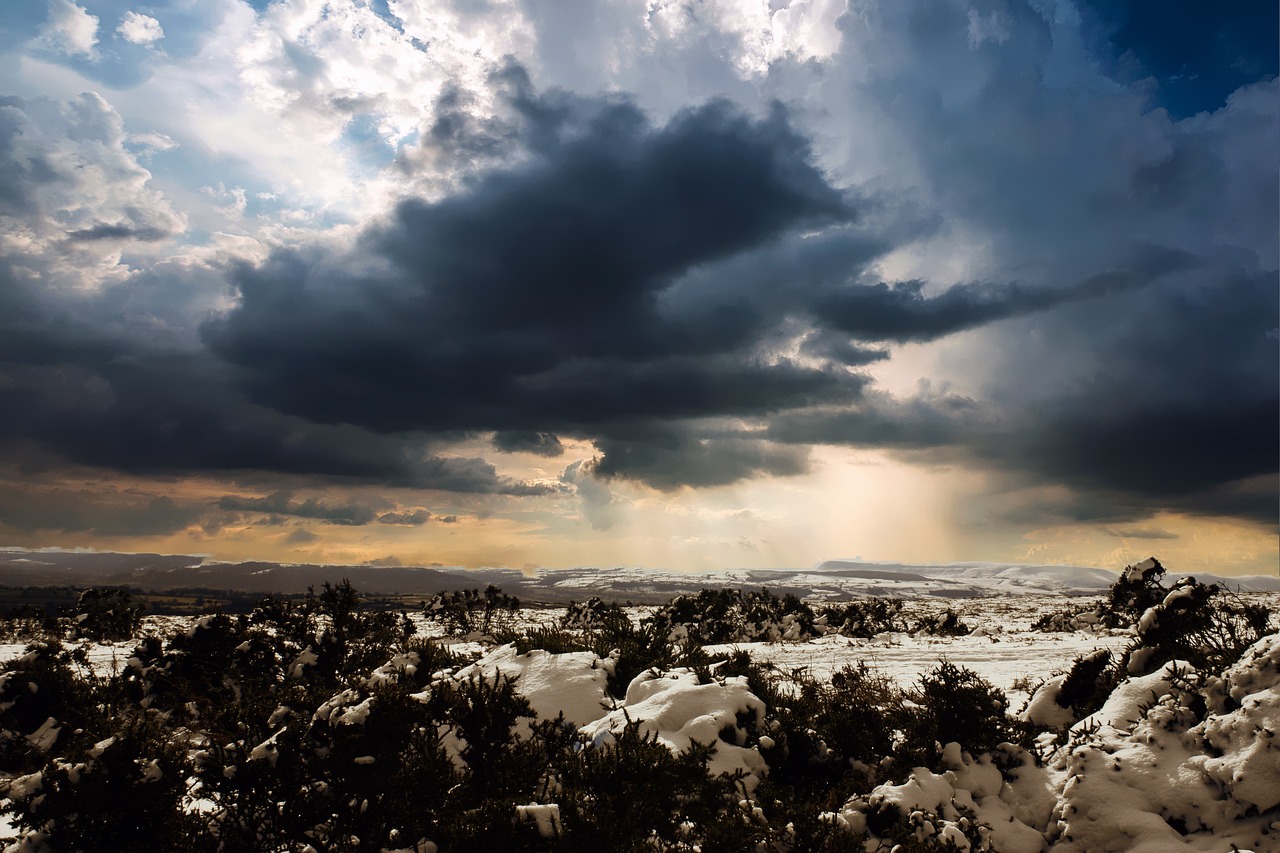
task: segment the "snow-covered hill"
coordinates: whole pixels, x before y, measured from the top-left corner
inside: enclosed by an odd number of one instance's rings
[[[283,564],[271,562],[217,563],[198,556],[0,549],[0,585],[122,585],[149,591],[198,588],[238,590],[253,593],[302,593],[309,587],[349,579],[359,590],[371,594],[424,594],[494,585],[524,600],[559,603],[592,597],[651,604],[710,587],[766,588],[775,593],[827,600],[869,596],[963,598],[1033,594],[1098,595],[1117,579],[1113,571],[1077,566],[976,562],[920,564],[831,560],[810,568],[738,569],[691,573],[641,567],[583,567],[526,571],[490,568],[469,570],[458,567],[386,567],[362,565]],[[1280,577],[1223,577],[1201,573],[1197,579],[1248,592],[1280,592]],[[1168,567],[1170,580],[1183,576],[1175,565]]]

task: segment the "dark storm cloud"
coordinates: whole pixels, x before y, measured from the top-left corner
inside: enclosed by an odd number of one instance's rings
[[[652,127],[639,110],[625,101],[535,103],[532,166],[488,175],[465,192],[436,203],[406,201],[388,226],[365,233],[361,247],[368,260],[281,253],[262,266],[240,270],[241,304],[225,320],[208,325],[204,336],[214,350],[243,369],[253,399],[317,421],[360,423],[380,430],[478,428],[547,431],[554,421],[580,424],[659,414],[670,418],[764,410],[840,386],[839,377],[793,365],[749,364],[742,354],[755,340],[734,330],[711,341],[660,311],[657,297],[682,273],[803,227],[850,217],[846,202],[808,161],[808,147],[779,113],[754,121],[721,102],[682,113],[664,127]],[[724,321],[735,328],[759,324],[749,309]],[[349,272],[363,266],[378,269],[377,278]]]
[[[231,383],[226,366],[197,349],[155,348],[130,336],[131,329],[112,328],[94,320],[101,312],[110,316],[119,311],[110,294],[86,301],[76,296],[61,298],[36,290],[0,262],[0,408],[7,414],[0,421],[0,444],[11,458],[25,458],[27,465],[39,464],[30,447],[44,448],[77,463],[142,473],[171,471],[248,472],[319,476],[391,485],[484,493],[544,493],[552,488],[504,479],[483,459],[438,456],[427,452],[423,438],[377,435],[350,425],[318,425],[247,402]]]
[[[525,452],[547,457],[556,457],[564,454],[564,448],[558,436],[552,433],[528,431],[502,431],[494,434],[493,445],[501,451],[510,453],[519,452]]]
[[[184,506],[165,496],[152,497],[118,494],[104,500],[102,495],[78,492],[74,490],[32,490],[18,486],[5,484],[0,486],[0,524],[22,531],[47,530],[74,533],[92,532],[104,536],[145,536],[170,534],[200,522],[204,511],[202,507]]]
[[[794,445],[776,444],[759,437],[707,434],[681,426],[659,425],[635,425],[595,439],[603,455],[590,471],[592,475],[605,479],[622,476],[641,480],[656,488],[670,490],[683,486],[706,487],[725,485],[744,479],[766,476],[793,476],[809,471],[807,449]]]
[[[1279,517],[1275,473],[1280,467],[1280,345],[1276,329],[1280,303],[1277,273],[1198,269],[1158,288],[1132,291],[1103,305],[1079,304],[1036,322],[1032,337],[1008,342],[1022,360],[1004,371],[991,400],[980,401],[926,388],[914,397],[897,399],[873,391],[853,406],[786,412],[773,418],[766,435],[775,441],[881,447],[996,467],[1028,485],[1054,483],[1069,486],[1074,494],[1065,504],[1023,507],[1024,520],[1119,521],[1140,518],[1163,508],[1210,515],[1238,516],[1273,525]],[[1086,379],[1078,377],[1080,335],[1087,334],[1093,368]],[[1053,372],[1066,355],[1071,367],[1065,380]],[[1019,514],[1010,507],[1003,516],[1017,520]]]
[[[442,201],[404,201],[386,224],[365,231],[353,253],[278,250],[266,263],[237,270],[240,304],[227,317],[207,324],[202,335],[212,350],[237,366],[241,385],[256,403],[316,422],[354,424],[378,431],[495,430],[498,449],[539,449],[540,435],[569,434],[598,441],[601,476],[631,476],[660,487],[720,484],[751,476],[802,472],[805,454],[752,439],[720,438],[701,446],[684,421],[727,416],[766,417],[783,410],[857,402],[868,379],[851,369],[886,357],[854,340],[918,341],[1143,284],[1186,261],[1175,252],[1152,249],[1133,264],[1077,284],[1039,289],[1015,284],[963,285],[925,297],[920,283],[866,283],[867,264],[928,227],[919,221],[888,222],[882,234],[853,224],[864,211],[876,224],[891,219],[880,200],[860,200],[829,185],[781,108],[755,119],[718,100],[656,125],[626,99],[533,94],[519,69],[506,69],[512,119],[501,127],[436,129],[437,141],[459,133],[464,154],[478,156],[516,139],[524,152],[524,165],[485,172]],[[781,353],[796,329],[811,329],[801,360]],[[651,436],[619,437],[619,423],[661,424]]]
[[[389,512],[379,515],[377,519],[378,523],[392,525],[418,526],[428,522],[434,517],[432,513],[424,509],[418,509],[409,511]]]
[[[1045,347],[1066,339],[1072,329],[1090,328],[1097,370],[1086,380],[1029,410],[1019,422],[1017,433],[975,441],[979,454],[1009,466],[1023,466],[1049,479],[1087,490],[1125,491],[1151,503],[1197,512],[1241,514],[1269,524],[1277,521],[1276,492],[1265,495],[1231,485],[1274,475],[1280,468],[1280,349],[1276,331],[1280,302],[1277,273],[1213,270],[1194,273],[1180,284],[1114,301],[1108,313],[1082,305],[1040,325]],[[1054,354],[1027,349],[1028,371]]]
[[[519,67],[502,68],[498,117],[477,119],[461,89],[445,90],[419,150],[399,165],[446,164],[456,185],[432,200],[409,198],[345,249],[296,244],[226,273],[240,302],[193,334],[193,318],[212,309],[219,289],[186,287],[197,273],[163,263],[97,293],[33,285],[32,276],[0,263],[0,435],[12,457],[33,446],[85,464],[136,471],[264,472],[264,491],[276,475],[521,496],[577,489],[597,526],[612,524],[611,478],[633,478],[665,490],[806,472],[808,443],[845,444],[977,464],[1025,481],[1065,484],[1092,507],[1044,510],[1114,522],[1164,508],[1274,520],[1275,496],[1260,485],[1277,470],[1275,291],[1275,170],[1263,169],[1275,112],[1264,92],[1245,93],[1220,115],[1177,126],[1130,94],[1066,96],[1038,84],[1051,41],[1045,19],[1016,3],[1007,20],[988,9],[985,26],[1031,32],[979,38],[963,9],[925,16],[905,2],[880,11],[908,19],[874,44],[870,72],[857,56],[860,96],[872,92],[922,186],[842,189],[817,167],[806,137],[781,107],[757,117],[715,100],[656,123],[626,98],[535,92]],[[959,396],[941,385],[902,399],[877,391],[865,368],[889,357],[892,348],[986,326],[1001,349],[984,387]],[[158,202],[134,217],[126,191],[138,175],[135,162],[113,164],[122,189],[108,214],[85,210],[73,224],[44,223],[57,250],[100,251],[185,227]],[[484,459],[446,457],[431,449],[445,439],[491,433],[498,451],[560,455],[560,436],[596,442],[600,459],[569,464],[559,485],[508,480]],[[0,102],[0,202],[8,211],[42,210],[42,187],[74,176],[30,146],[14,154],[26,113]],[[881,273],[932,240],[973,241],[1000,262],[979,282],[887,280]],[[230,499],[224,509],[359,523],[411,523],[415,514],[289,498]]]
[[[795,444],[839,444],[909,450],[957,447],[993,430],[993,412],[973,399],[950,393],[946,388],[934,389],[926,383],[915,396],[899,399],[883,393],[869,393],[853,407],[824,407],[782,414],[772,419],[766,434],[771,440]]]
[[[249,498],[238,496],[225,496],[219,500],[219,507],[224,510],[246,512],[254,512],[322,520],[334,524],[356,526],[370,524],[377,516],[377,507],[353,501],[336,504],[326,503],[314,498],[293,502],[291,492],[279,491],[261,498]]]
[[[1076,285],[1060,287],[1029,287],[1016,284],[971,283],[954,285],[932,297],[923,296],[925,282],[919,281],[855,285],[818,298],[812,308],[825,325],[864,341],[926,341],[1007,318],[1037,313],[1075,301],[1099,298],[1128,289],[1146,286],[1161,276],[1195,265],[1195,259],[1186,253],[1157,246],[1135,248],[1125,268],[1098,274]]]

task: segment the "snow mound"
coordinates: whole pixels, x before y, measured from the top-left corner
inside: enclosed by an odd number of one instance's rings
[[[988,753],[975,760],[955,742],[945,745],[943,761],[947,768],[941,775],[926,768],[915,768],[906,783],[878,785],[866,798],[852,797],[840,811],[822,815],[823,820],[835,823],[855,833],[868,832],[867,849],[888,849],[905,837],[917,842],[947,845],[959,851],[980,850],[994,849],[1006,853],[1041,853],[1044,847],[1044,830],[1049,810],[1045,805],[1052,802],[1044,783],[1040,781],[1040,797],[1030,797],[1031,802],[1040,801],[1039,815],[1025,803],[1023,794],[1008,783]],[[1034,769],[1034,762],[1028,754],[1024,765]]]
[[[1031,697],[1025,709],[1020,715],[1022,719],[1038,727],[1056,729],[1068,726],[1075,722],[1072,710],[1059,701],[1063,685],[1067,678],[1067,674],[1060,674],[1052,677],[1039,687]]]
[[[615,706],[607,691],[607,676],[612,672],[614,663],[611,659],[603,659],[591,652],[575,652],[554,654],[538,648],[519,655],[514,644],[508,644],[496,648],[472,665],[458,671],[454,676],[461,681],[474,676],[490,680],[500,675],[514,679],[516,691],[527,700],[540,719],[554,719],[562,713],[567,721],[580,727],[599,719]]]
[[[1280,822],[1275,819],[1280,801],[1280,748],[1275,735],[1280,729],[1280,635],[1270,635],[1254,645],[1239,663],[1217,678],[1205,679],[1205,690],[1195,689],[1200,678],[1185,664],[1171,662],[1150,675],[1129,679],[1117,688],[1101,710],[1072,727],[1072,741],[1056,757],[1050,770],[1065,773],[1049,836],[1057,853],[1083,853],[1100,850],[1154,853],[1171,850],[1219,851],[1280,849]],[[1210,700],[1217,695],[1220,708],[1215,711]],[[1199,720],[1201,703],[1211,705]]]
[[[628,687],[624,706],[583,727],[582,732],[596,743],[608,742],[631,722],[638,722],[642,736],[653,735],[675,753],[683,752],[694,742],[716,744],[716,750],[708,765],[708,771],[714,775],[743,771],[745,784],[750,791],[767,772],[767,765],[755,746],[746,746],[749,735],[764,726],[765,704],[749,690],[746,677],[730,677],[702,684],[692,670],[681,668],[661,673],[651,670],[635,678]],[[722,739],[722,732],[732,737],[733,744]]]

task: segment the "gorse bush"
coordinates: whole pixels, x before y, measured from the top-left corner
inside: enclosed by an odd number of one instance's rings
[[[972,633],[972,628],[961,620],[958,614],[950,608],[946,608],[943,612],[935,615],[927,615],[920,618],[913,627],[913,632],[937,636],[966,636]]]
[[[791,593],[780,598],[767,590],[749,591],[723,588],[719,589],[705,589],[693,596],[680,596],[653,612],[649,620],[675,641],[705,644],[769,641],[799,641],[809,639],[822,633],[815,623],[815,616],[811,608]]]
[[[1151,671],[1170,660],[1183,660],[1202,670],[1217,670],[1238,659],[1243,651],[1272,630],[1271,613],[1263,606],[1247,603],[1220,585],[1205,585],[1189,577],[1181,580],[1145,610],[1138,620],[1136,636],[1125,657],[1126,671],[1132,674]]]
[[[908,627],[903,616],[904,603],[901,599],[887,598],[870,598],[824,607],[821,611],[821,617],[827,628],[846,637],[869,638],[884,632],[906,632]]]
[[[971,670],[944,661],[935,670],[922,676],[917,686],[908,693],[910,704],[903,712],[902,740],[894,756],[909,765],[939,769],[944,745],[957,741],[974,753],[993,752],[999,744],[1014,738],[1006,713],[1008,702],[1004,694]]]
[[[1188,577],[1167,588],[1161,582],[1167,572],[1153,557],[1123,571],[1096,612],[1100,622],[1109,626],[1134,625],[1135,635],[1119,658],[1104,649],[1076,659],[1057,689],[1054,701],[1061,707],[1071,709],[1074,720],[1082,719],[1100,709],[1112,692],[1127,676],[1151,673],[1171,661],[1183,661],[1199,672],[1217,672],[1231,663],[1258,640],[1275,630],[1270,611],[1261,605],[1248,603],[1219,584],[1206,585]]]
[[[496,631],[512,630],[520,605],[518,598],[504,594],[499,587],[489,584],[482,594],[477,589],[439,593],[423,605],[423,612],[428,618],[441,623],[450,633],[462,635],[480,634],[486,635]]]
[[[143,604],[135,600],[129,591],[117,588],[92,588],[82,591],[70,615],[71,635],[75,638],[97,641],[124,640],[132,638],[138,630],[145,608]]]
[[[955,769],[958,743],[970,754],[1011,755],[1025,734],[1008,716],[1005,695],[971,671],[944,660],[906,690],[865,664],[845,667],[826,680],[761,664],[744,652],[709,655],[702,643],[902,629],[906,619],[892,598],[845,603],[816,617],[802,601],[765,592],[709,592],[676,600],[637,623],[618,607],[594,600],[570,608],[560,626],[517,633],[508,621],[516,602],[497,589],[439,597],[430,611],[462,635],[486,634],[515,643],[515,651],[584,652],[604,712],[629,694],[648,695],[679,678],[699,691],[751,698],[714,721],[704,740],[687,737],[676,750],[669,734],[627,717],[590,739],[564,718],[540,719],[513,676],[468,665],[443,645],[413,634],[401,614],[372,611],[346,581],[293,601],[268,597],[243,616],[210,614],[169,635],[141,639],[118,673],[95,678],[84,664],[84,652],[44,640],[0,669],[0,805],[31,849],[100,849],[104,839],[119,850],[262,851],[505,850],[514,851],[849,851],[880,843],[905,851],[942,851],[960,837],[983,850],[985,827],[961,807],[944,815],[875,806],[876,787]],[[1096,708],[1125,671],[1146,671],[1174,658],[1219,668],[1268,625],[1268,615],[1217,588],[1187,583],[1166,592],[1138,616],[1134,645],[1119,661],[1102,654],[1078,661],[1057,694],[1078,718]],[[866,827],[851,829],[831,817],[856,797],[864,798]],[[751,751],[766,769],[711,772],[736,751]],[[932,630],[958,630],[956,614],[945,610]],[[1115,600],[1137,602],[1142,596],[1131,590]],[[673,714],[692,692],[665,706]]]

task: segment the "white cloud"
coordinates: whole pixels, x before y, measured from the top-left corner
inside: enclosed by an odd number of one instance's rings
[[[673,40],[688,44],[716,34],[730,36],[732,61],[735,70],[743,77],[756,77],[767,74],[774,61],[790,56],[800,60],[829,57],[840,47],[840,34],[836,26],[837,19],[846,10],[846,0],[790,0],[781,4],[767,0],[651,0],[646,8],[645,27],[655,41]]]
[[[67,287],[89,289],[127,277],[132,270],[121,261],[124,250],[136,255],[185,230],[186,220],[150,182],[152,175],[124,145],[128,138],[121,117],[99,94],[87,92],[68,102],[37,98],[2,106],[6,136],[0,170],[11,178],[4,205],[0,205],[0,251],[17,269]]]
[[[143,45],[150,45],[164,38],[164,32],[158,20],[153,17],[128,10],[122,19],[116,31],[125,40],[134,44]]]
[[[96,58],[97,32],[100,19],[70,0],[48,0],[48,17],[43,34],[44,38],[54,46],[71,55],[81,55],[91,58]]]
[[[147,132],[143,133],[130,133],[127,138],[127,143],[139,149],[142,156],[148,156],[155,153],[171,151],[179,148],[179,143],[171,137],[165,134],[156,132]]]

